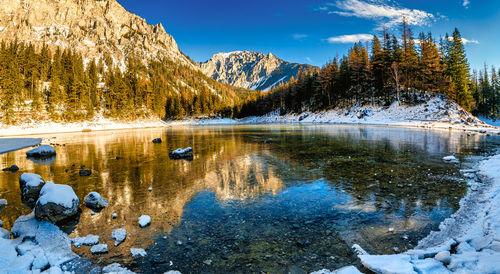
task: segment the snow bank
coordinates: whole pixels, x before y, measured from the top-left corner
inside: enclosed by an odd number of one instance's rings
[[[480,163],[478,167],[478,175],[482,182],[479,188],[469,190],[468,194],[461,200],[459,210],[440,224],[439,231],[431,232],[427,237],[420,241],[418,247],[403,254],[389,255],[372,255],[364,254],[358,256],[365,267],[377,273],[447,273],[451,272],[468,273],[500,273],[500,155],[496,155]]]
[[[144,120],[139,120],[128,122],[106,119],[101,117],[97,117],[92,120],[83,122],[67,123],[44,122],[36,121],[26,123],[16,126],[0,124],[0,136],[8,136],[31,135],[37,134],[60,133],[90,131],[113,130],[125,129],[142,128],[165,127],[166,123],[160,120],[154,120],[150,119]],[[32,146],[40,143],[41,139],[38,143],[28,145],[16,148],[19,149],[23,147]],[[0,153],[4,153],[2,151],[2,141],[0,141]],[[13,151],[11,149],[6,151]]]
[[[35,146],[41,143],[42,139],[38,138],[0,138],[0,154],[1,154],[17,150],[28,147]],[[4,135],[4,131],[2,128],[0,135]]]
[[[365,106],[361,107],[357,106],[347,109],[338,108],[331,110],[314,113],[310,112],[280,116],[279,109],[263,116],[257,117],[249,117],[237,121],[241,124],[264,124],[281,123],[304,124],[356,124],[385,125],[411,127],[438,128],[449,129],[449,128],[471,130],[477,131],[500,132],[500,129],[491,125],[488,125],[464,110],[454,102],[446,100],[441,96],[434,96],[425,103],[419,105],[411,106],[401,105],[397,102],[393,103],[390,107],[386,108],[378,106]]]

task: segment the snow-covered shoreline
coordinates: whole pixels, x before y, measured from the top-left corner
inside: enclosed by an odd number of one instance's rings
[[[42,139],[38,138],[0,138],[0,154],[1,154],[33,146],[37,145],[41,143]]]

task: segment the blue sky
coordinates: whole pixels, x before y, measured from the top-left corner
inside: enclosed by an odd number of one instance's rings
[[[393,32],[399,33],[399,22],[404,15],[411,23],[416,37],[420,31],[431,32],[436,38],[452,32],[455,27],[459,28],[463,37],[469,41],[466,46],[469,61],[472,68],[482,68],[483,64],[500,66],[500,0],[422,0],[418,1],[370,0],[254,0],[250,1],[222,0],[118,0],[126,9],[147,19],[148,23],[154,24],[161,22],[168,33],[173,35],[182,51],[196,61],[207,61],[214,53],[241,50],[248,50],[266,53],[271,52],[284,60],[321,66],[328,60],[338,55],[342,56],[355,41],[373,34],[380,34],[380,29],[385,25]]]

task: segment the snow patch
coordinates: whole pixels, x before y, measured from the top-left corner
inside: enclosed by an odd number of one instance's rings
[[[117,246],[123,242],[124,241],[125,241],[127,234],[126,230],[122,228],[118,229],[116,229],[112,231],[112,235],[111,238],[114,239],[115,239],[115,246]]]
[[[83,245],[90,246],[97,245],[99,242],[99,236],[91,234],[88,235],[84,237],[76,237],[72,239],[72,241],[75,247],[78,248]]]
[[[151,217],[147,215],[141,215],[139,219],[139,223],[140,227],[145,227],[151,224]]]

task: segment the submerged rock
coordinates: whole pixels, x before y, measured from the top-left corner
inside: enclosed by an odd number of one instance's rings
[[[71,187],[66,185],[58,185],[48,181],[41,190],[39,199],[36,203],[34,210],[35,215],[38,220],[44,220],[55,223],[76,215],[78,212],[80,201]]]
[[[37,200],[38,200],[41,190],[45,184],[45,182],[40,175],[36,174],[29,173],[25,173],[20,176],[19,182],[21,193],[22,202],[27,206],[32,209],[34,208]]]
[[[85,170],[83,169],[79,171],[79,175],[82,176],[90,176],[92,174],[92,170]]]
[[[116,229],[112,231],[112,235],[111,238],[114,239],[115,239],[115,246],[117,246],[123,242],[124,241],[125,241],[127,234],[126,230],[122,228],[118,229]]]
[[[50,157],[56,155],[56,151],[55,150],[52,146],[46,145],[42,145],[34,149],[27,151],[26,154],[29,157]]]
[[[18,166],[14,164],[15,165],[11,165],[10,167],[2,169],[2,171],[6,171],[6,172],[10,171],[11,172],[15,172],[19,171],[19,167]]]
[[[152,142],[156,144],[162,143],[162,139],[161,138],[157,138],[152,141]]]
[[[139,219],[139,224],[141,228],[142,226],[142,228],[150,225],[151,223],[151,217],[147,215],[142,215]]]
[[[193,157],[193,149],[190,147],[183,149],[180,148],[169,153],[169,157],[172,159],[192,159]]]
[[[99,193],[95,192],[91,192],[86,196],[84,200],[87,207],[91,209],[95,209],[99,210],[109,206],[109,204]]]

